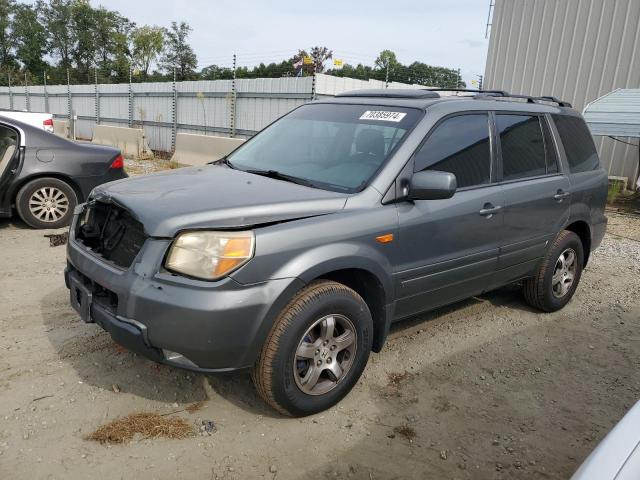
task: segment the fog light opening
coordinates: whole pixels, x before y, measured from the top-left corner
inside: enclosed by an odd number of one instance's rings
[[[168,350],[162,349],[166,361],[169,363],[182,366],[194,368],[198,368],[198,366],[183,355],[179,353]]]

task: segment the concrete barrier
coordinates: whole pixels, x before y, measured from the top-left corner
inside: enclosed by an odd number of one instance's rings
[[[149,159],[153,158],[153,153],[150,149],[143,129],[139,129],[109,126],[103,125],[95,125],[93,133],[92,143],[112,146],[120,149],[125,157],[140,159]]]
[[[218,160],[232,151],[245,141],[244,139],[213,136],[181,133],[176,134],[176,149],[170,161],[185,165],[196,166],[204,165],[209,162]]]
[[[69,138],[69,122],[66,120],[59,120],[53,119],[53,133],[64,138]]]

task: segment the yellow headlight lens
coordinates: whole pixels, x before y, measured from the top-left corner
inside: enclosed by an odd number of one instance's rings
[[[253,232],[227,232],[195,231],[180,234],[175,240],[171,247],[165,266],[169,270],[197,278],[208,280],[218,279],[228,274],[245,263],[252,257],[254,252],[255,238]]]

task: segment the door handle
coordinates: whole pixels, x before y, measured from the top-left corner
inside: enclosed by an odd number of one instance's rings
[[[553,198],[557,201],[562,201],[562,200],[571,196],[571,194],[570,192],[566,192],[562,190],[558,190],[556,194],[555,194]]]
[[[490,217],[494,214],[500,211],[503,208],[500,206],[493,206],[493,205],[489,203],[490,204],[485,204],[484,208],[479,211],[480,216],[485,216]]]

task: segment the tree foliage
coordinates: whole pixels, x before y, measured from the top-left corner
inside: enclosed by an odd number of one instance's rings
[[[165,37],[163,28],[155,26],[151,26],[145,25],[134,30],[131,35],[132,45],[132,56],[134,65],[139,69],[144,80],[148,79],[149,70],[152,64],[163,50]]]
[[[0,85],[6,85],[10,79],[15,86],[27,80],[31,84],[41,84],[47,79],[49,84],[66,83],[68,71],[71,83],[93,83],[96,77],[102,83],[127,82],[134,71],[133,81],[172,81],[175,70],[177,80],[215,80],[241,78],[286,77],[322,73],[365,80],[376,79],[438,87],[465,87],[456,70],[415,61],[407,65],[401,64],[392,50],[382,50],[372,65],[356,64],[326,70],[328,62],[333,59],[334,53],[329,47],[317,45],[307,49],[298,49],[295,55],[277,62],[237,67],[235,73],[229,64],[224,66],[212,64],[197,72],[197,58],[188,40],[193,29],[185,22],[172,22],[169,28],[145,25],[138,26],[118,12],[100,6],[95,8],[88,0],[38,0],[31,2],[16,0],[0,0]]]
[[[190,26],[185,22],[172,22],[171,27],[165,30],[165,34],[166,40],[164,53],[160,62],[161,68],[168,74],[172,74],[175,68],[177,80],[190,80],[196,77],[197,58],[192,48],[187,41],[188,37],[192,30]]]

